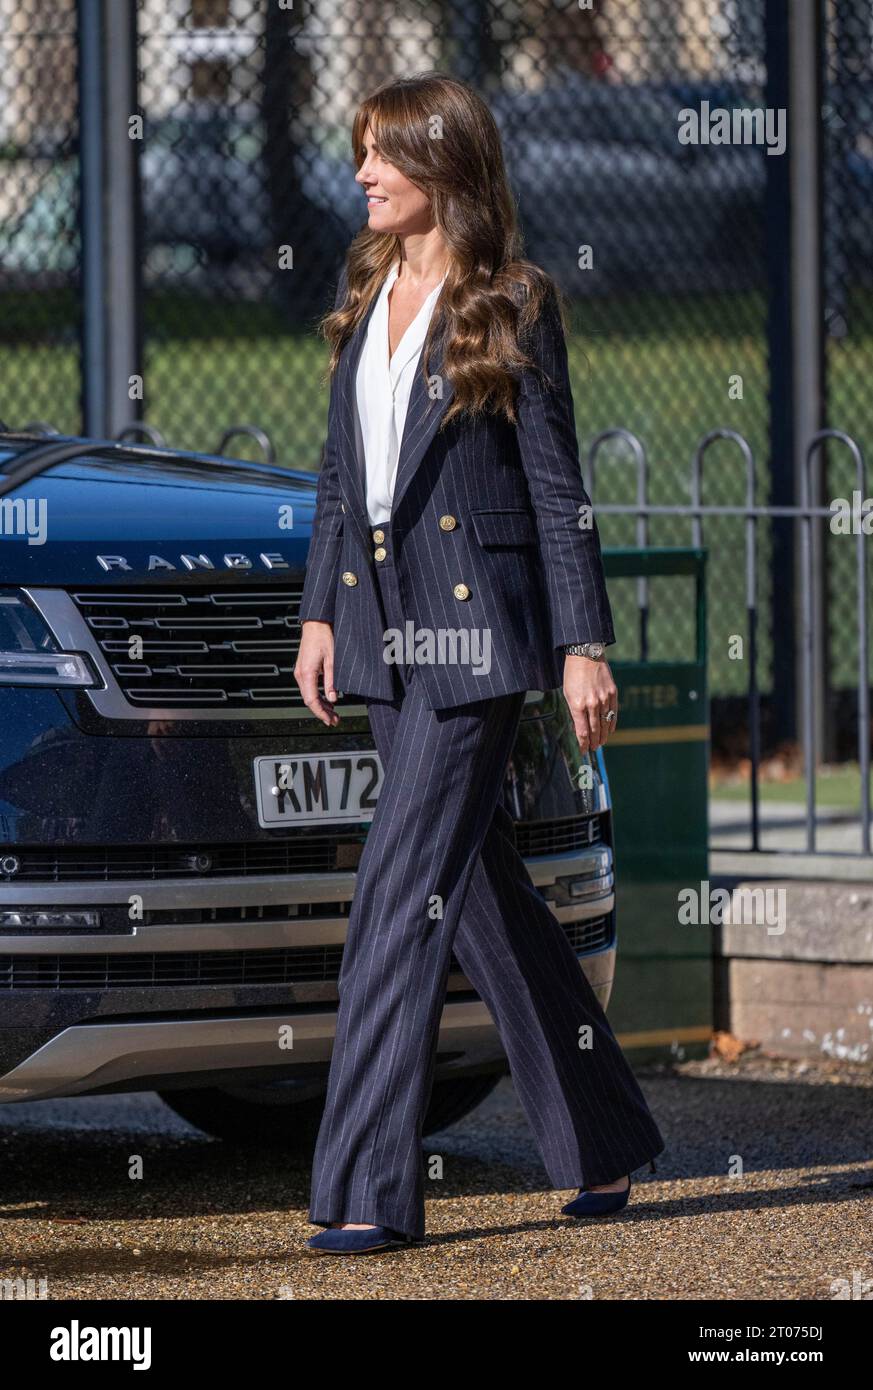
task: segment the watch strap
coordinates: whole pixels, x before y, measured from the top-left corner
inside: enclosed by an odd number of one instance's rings
[[[588,656],[594,659],[598,659],[602,658],[604,651],[604,644],[599,642],[578,643],[564,644],[562,650],[565,655],[579,655]],[[592,654],[591,650],[592,646],[598,648],[596,656]]]

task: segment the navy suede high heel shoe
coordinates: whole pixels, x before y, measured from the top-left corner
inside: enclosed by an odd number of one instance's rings
[[[562,1208],[562,1213],[577,1217],[606,1215],[623,1209],[628,1203],[632,1182],[631,1175],[628,1173],[628,1188],[624,1191],[615,1193],[605,1192],[589,1192],[582,1188],[576,1198]],[[649,1162],[649,1170],[653,1173],[657,1172],[654,1157]]]
[[[628,1186],[625,1191],[615,1192],[591,1192],[581,1189],[577,1197],[563,1207],[561,1213],[576,1217],[601,1216],[619,1211],[627,1205],[633,1180],[628,1176]]]
[[[404,1246],[413,1242],[413,1237],[405,1235],[390,1228],[378,1225],[373,1227],[358,1229],[327,1228],[307,1241],[308,1247],[321,1253],[336,1254],[363,1254],[395,1246]]]

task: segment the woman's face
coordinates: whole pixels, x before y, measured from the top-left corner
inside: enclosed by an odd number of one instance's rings
[[[368,124],[363,137],[364,159],[355,177],[367,196],[370,229],[402,236],[425,233],[433,228],[430,200],[427,195],[381,155]]]

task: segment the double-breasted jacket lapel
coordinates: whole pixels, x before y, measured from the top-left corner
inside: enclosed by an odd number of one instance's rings
[[[337,397],[338,462],[342,493],[346,501],[346,513],[358,528],[368,550],[370,546],[370,527],[366,503],[366,474],[356,441],[356,374],[367,331],[378,297],[377,291],[366,313],[342,351],[337,369],[336,391]],[[419,355],[399,450],[397,470],[392,501],[392,521],[397,514],[402,497],[423,458],[453,395],[451,384],[442,374],[443,348],[442,334],[438,333],[431,348],[429,380],[434,384],[432,388],[424,383]]]

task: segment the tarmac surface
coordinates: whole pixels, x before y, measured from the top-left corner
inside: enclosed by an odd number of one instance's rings
[[[235,1148],[204,1136],[178,1118],[152,1093],[0,1106],[0,1281],[30,1277],[49,1299],[185,1300],[370,1299],[405,1300],[825,1300],[872,1297],[873,1243],[873,1073],[869,1066],[833,1061],[781,1061],[746,1052],[735,1063],[716,1058],[636,1071],[668,1144],[653,1173],[638,1169],[629,1205],[618,1215],[578,1222],[559,1213],[572,1194],[551,1190],[534,1141],[508,1078],[470,1117],[424,1141],[424,1154],[442,1157],[443,1178],[428,1181],[427,1238],[412,1248],[343,1259],[308,1251],[308,1162],[278,1152]]]

